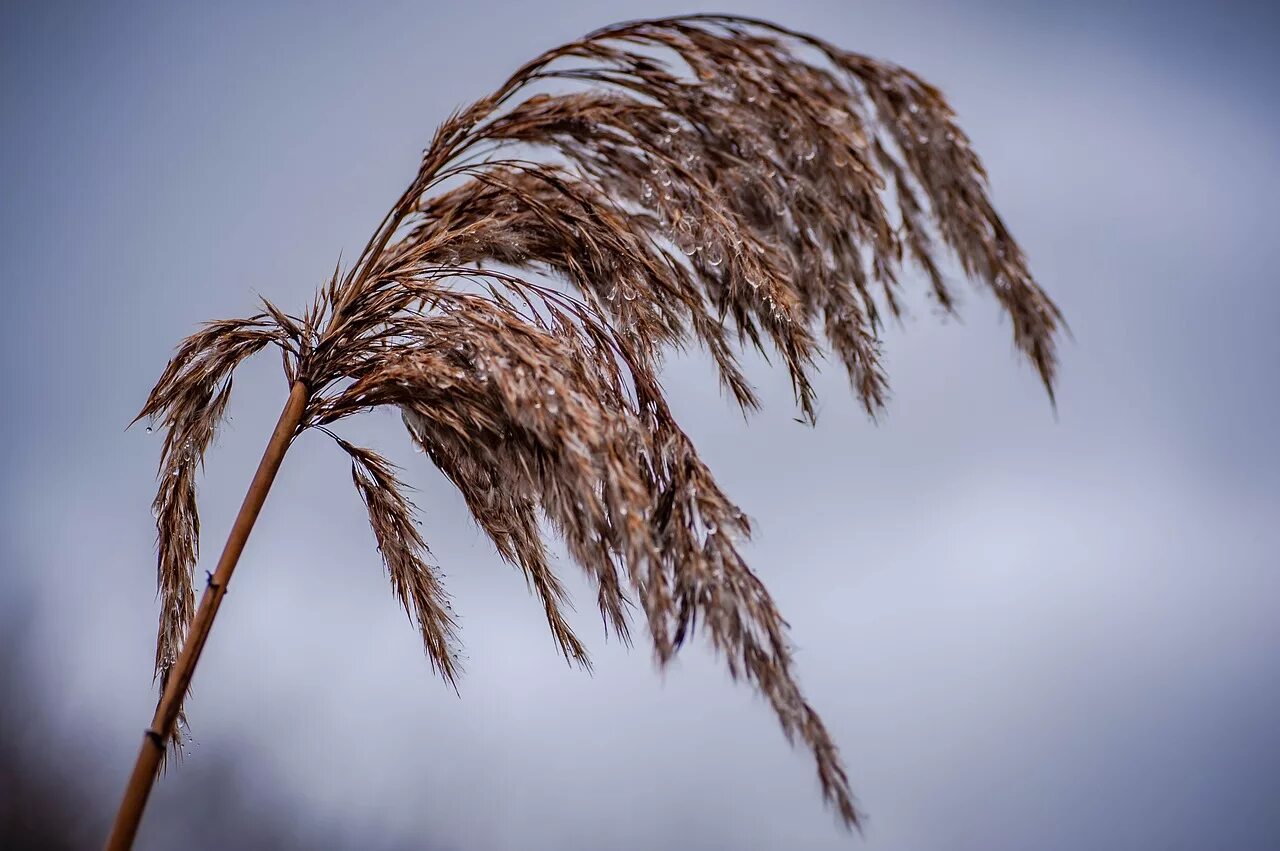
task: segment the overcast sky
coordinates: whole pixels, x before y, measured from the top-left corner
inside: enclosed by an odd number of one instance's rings
[[[915,69],[947,92],[990,171],[995,200],[1070,323],[1056,417],[988,297],[969,291],[960,323],[939,324],[922,298],[886,346],[894,399],[882,424],[869,423],[834,369],[824,376],[818,427],[795,424],[785,375],[753,363],[766,410],[746,423],[723,398],[702,358],[672,361],[665,378],[678,415],[726,488],[758,523],[749,557],[792,624],[802,680],[841,746],[869,823],[864,838],[847,838],[821,804],[808,755],[788,748],[767,708],[697,645],[661,676],[643,646],[629,653],[602,638],[589,596],[565,561],[597,666],[593,677],[564,667],[521,580],[472,526],[456,493],[409,445],[394,415],[374,414],[341,429],[406,464],[433,551],[450,578],[469,659],[460,698],[432,677],[415,633],[392,598],[345,461],[325,437],[305,435],[287,458],[203,658],[190,708],[198,749],[162,782],[142,834],[145,848],[201,847],[202,825],[267,812],[340,848],[380,844],[440,849],[1177,849],[1280,847],[1280,564],[1279,340],[1280,190],[1278,16],[1261,3],[955,3],[762,0],[718,7],[763,16]],[[155,614],[152,497],[160,436],[125,430],[176,342],[202,320],[253,313],[258,293],[300,310],[340,255],[353,256],[411,175],[435,124],[541,50],[615,20],[690,10],[684,2],[6,4],[0,15],[0,261],[7,387],[0,424],[0,618],[36,679],[26,722],[58,730],[52,753],[92,791],[91,824],[113,808],[150,712]],[[270,355],[240,370],[231,415],[201,486],[206,566],[212,564],[287,389]],[[216,804],[199,796],[199,778],[217,770],[233,776],[238,795]]]

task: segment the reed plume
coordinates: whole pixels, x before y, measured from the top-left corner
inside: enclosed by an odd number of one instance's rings
[[[887,318],[900,315],[903,266],[919,267],[941,309],[955,309],[943,268],[949,254],[968,277],[991,291],[1011,320],[1014,341],[1052,393],[1060,312],[1032,279],[1024,257],[988,197],[983,167],[940,92],[911,72],[760,20],[701,15],[621,24],[549,51],[523,66],[494,92],[446,119],[426,148],[416,175],[349,270],[337,269],[305,310],[293,316],[266,302],[257,316],[211,323],[182,343],[139,414],[166,429],[156,503],[161,616],[155,665],[163,695],[112,841],[127,848],[166,742],[181,742],[177,725],[191,673],[244,540],[289,441],[308,429],[326,432],[346,454],[395,592],[416,625],[433,668],[451,685],[459,676],[457,623],[395,467],[375,451],[346,442],[331,429],[345,417],[378,407],[398,408],[410,438],[460,491],[476,523],[537,595],[559,650],[569,662],[588,668],[588,652],[564,616],[565,590],[548,561],[547,533],[556,535],[591,582],[606,629],[629,641],[637,608],[661,666],[697,631],[707,637],[734,677],[747,680],[772,706],[785,734],[811,750],[823,794],[846,826],[857,826],[860,817],[835,745],[797,683],[784,620],[740,553],[751,524],[716,482],[668,408],[658,377],[666,351],[694,346],[708,353],[729,396],[747,412],[759,402],[737,359],[747,347],[777,359],[788,372],[801,417],[815,418],[812,374],[826,352],[840,362],[862,404],[873,416],[887,400],[879,334]],[[193,626],[198,538],[195,473],[224,413],[238,363],[267,347],[279,349],[292,394],[249,497]]]

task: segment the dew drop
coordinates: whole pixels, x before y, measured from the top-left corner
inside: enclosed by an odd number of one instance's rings
[[[713,267],[718,266],[723,262],[725,258],[722,250],[719,245],[714,243],[709,245],[704,255],[707,262]]]
[[[150,434],[154,432],[154,428],[152,426],[148,425],[145,429],[146,433]]]

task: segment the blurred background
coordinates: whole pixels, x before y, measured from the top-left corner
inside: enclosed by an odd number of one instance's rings
[[[809,757],[788,748],[767,708],[696,644],[660,677],[643,645],[631,652],[603,639],[590,597],[564,562],[596,660],[593,677],[564,667],[518,574],[498,559],[448,484],[413,451],[393,414],[368,416],[340,430],[406,464],[434,555],[449,575],[469,659],[459,698],[432,676],[415,633],[392,598],[345,461],[322,435],[303,437],[286,460],[205,653],[189,708],[196,747],[157,787],[139,841],[145,849],[313,848],[542,849],[1272,849],[1280,847],[1280,540],[1277,436],[1280,298],[1277,10],[1269,3],[850,2],[846,0],[724,1],[716,9],[764,16],[919,71],[948,94],[989,169],[996,202],[1070,322],[1056,417],[988,297],[970,294],[959,322],[939,323],[921,296],[886,342],[894,398],[882,424],[869,423],[834,369],[825,374],[817,428],[796,424],[785,375],[751,363],[766,409],[748,423],[720,396],[702,358],[674,359],[665,374],[677,414],[727,489],[758,523],[750,558],[792,624],[802,680],[841,746],[869,822],[863,838],[845,836],[821,804]],[[177,341],[204,320],[254,312],[258,293],[298,311],[344,251],[350,259],[408,180],[436,123],[539,51],[615,20],[693,10],[686,1],[475,3],[6,3],[0,13],[0,278],[6,387],[0,436],[0,848],[94,848],[101,842],[154,704],[151,674],[156,611],[151,500],[161,435],[126,428]],[[287,390],[275,357],[241,368],[230,415],[202,484],[205,567],[212,565]]]

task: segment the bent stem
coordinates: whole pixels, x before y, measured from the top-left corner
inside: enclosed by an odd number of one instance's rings
[[[107,851],[126,851],[132,847],[149,795],[154,785],[165,750],[173,733],[183,699],[189,688],[198,662],[231,577],[286,452],[301,421],[309,395],[307,386],[299,380],[292,385],[290,394],[238,513],[216,568],[208,583],[176,664],[172,670],[150,726],[145,732],[141,747],[106,845]]]

